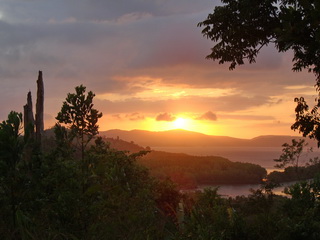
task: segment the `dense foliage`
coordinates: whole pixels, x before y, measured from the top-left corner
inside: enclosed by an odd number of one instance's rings
[[[19,134],[22,127],[22,114],[11,112],[7,120],[0,123],[0,239],[163,239],[170,233],[169,229],[174,228],[176,221],[175,210],[180,200],[180,195],[170,181],[158,181],[150,177],[147,170],[135,162],[143,153],[129,155],[122,151],[113,150],[100,138],[96,138],[94,144],[87,144],[97,132],[97,127],[93,131],[86,131],[83,123],[68,129],[56,124],[54,142],[50,142],[49,150],[41,152],[29,138],[24,138]],[[88,114],[92,117],[87,118],[86,123],[89,127],[97,123],[100,114]],[[87,139],[83,149],[79,148],[73,132],[80,133],[80,139]],[[76,95],[84,95],[80,90]]]
[[[151,177],[147,169],[138,164],[137,161],[149,161],[158,164],[167,165],[174,170],[181,168],[182,158],[185,162],[184,172],[196,168],[193,173],[200,181],[207,181],[211,173],[217,181],[220,172],[229,172],[240,179],[252,175],[252,179],[259,179],[265,173],[262,168],[252,165],[234,164],[222,158],[203,157],[196,160],[189,155],[177,154],[172,162],[165,153],[158,152],[158,158],[169,160],[164,162],[158,160],[156,155],[149,155],[156,160],[142,158],[146,151],[131,153],[112,149],[101,137],[93,138],[95,143],[87,144],[85,149],[78,149],[74,138],[67,137],[71,130],[56,125],[54,140],[46,150],[39,151],[32,139],[19,135],[22,128],[22,115],[16,112],[10,112],[7,120],[0,123],[0,239],[26,240],[99,239],[167,240],[206,239],[259,239],[319,239],[320,225],[320,178],[296,184],[286,190],[290,198],[275,196],[272,192],[272,185],[267,185],[255,191],[247,197],[239,196],[233,199],[222,198],[218,193],[218,188],[182,194],[177,191],[173,182],[167,179],[161,181]],[[201,180],[200,172],[204,172],[204,180]],[[239,173],[245,171],[245,176]]]
[[[191,239],[196,240],[213,239],[234,240],[242,239],[249,240],[290,240],[295,239],[299,240],[303,239],[314,240],[319,239],[320,223],[319,207],[320,195],[320,179],[316,177],[315,181],[298,183],[286,190],[290,198],[275,195],[268,188],[264,188],[254,191],[248,196],[239,196],[235,198],[225,199],[218,195],[218,189],[208,189],[203,192],[196,193],[192,198],[195,203],[191,208],[185,208],[184,220],[180,232],[176,234],[176,239],[183,240]]]

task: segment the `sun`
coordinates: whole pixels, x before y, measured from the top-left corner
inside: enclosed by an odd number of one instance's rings
[[[174,127],[178,129],[186,129],[188,124],[187,119],[185,119],[180,117],[176,119],[173,123]]]

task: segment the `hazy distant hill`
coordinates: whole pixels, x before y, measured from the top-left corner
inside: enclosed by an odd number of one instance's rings
[[[302,137],[286,136],[261,136],[250,139],[244,139],[222,136],[217,136],[207,135],[200,133],[183,130],[174,130],[159,132],[155,132],[140,130],[125,131],[123,130],[110,130],[108,131],[104,131],[100,133],[103,136],[114,138],[118,137],[126,141],[133,142],[145,147],[147,146],[154,147],[193,147],[197,146],[212,147],[280,147],[284,142],[291,143],[292,138],[299,139]],[[308,139],[305,139],[310,142],[309,145],[312,146],[316,146],[315,142]]]

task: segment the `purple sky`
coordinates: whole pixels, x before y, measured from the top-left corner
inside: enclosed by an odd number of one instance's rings
[[[294,107],[293,98],[303,96],[311,100],[317,95],[313,87],[315,82],[313,74],[291,72],[291,53],[280,54],[271,46],[261,51],[256,64],[241,66],[230,72],[227,65],[220,65],[205,58],[214,44],[203,37],[197,23],[204,19],[220,1],[206,0],[113,0],[0,0],[0,100],[3,104],[0,110],[0,119],[5,119],[10,110],[22,111],[29,90],[36,96],[36,81],[38,69],[43,71],[45,84],[45,96],[46,126],[50,127],[68,92],[73,92],[75,86],[82,84],[97,94],[95,101],[96,107],[105,114],[100,125],[102,131],[113,128],[128,129],[166,130],[174,127],[167,124],[178,118],[190,119],[189,126],[185,125],[185,129],[204,132],[208,134],[225,135],[248,138],[263,134],[296,134],[289,129],[294,120]]]

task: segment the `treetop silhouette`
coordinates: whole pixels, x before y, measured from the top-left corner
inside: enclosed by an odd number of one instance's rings
[[[316,75],[316,84],[319,89],[320,85],[320,1],[291,0],[267,0],[263,1],[249,0],[221,0],[224,5],[215,7],[213,13],[210,13],[206,19],[198,24],[199,27],[204,27],[201,34],[216,43],[207,57],[208,59],[219,60],[219,65],[230,61],[230,70],[234,69],[237,65],[243,65],[246,58],[251,63],[255,62],[256,58],[262,47],[266,46],[271,43],[274,43],[276,48],[279,52],[285,52],[292,50],[294,54],[293,59],[293,71],[300,71],[305,68]]]

